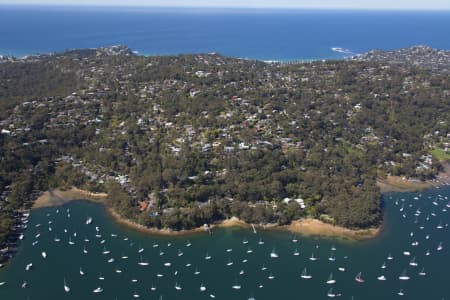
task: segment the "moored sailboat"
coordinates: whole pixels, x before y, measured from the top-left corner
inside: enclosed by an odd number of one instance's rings
[[[309,259],[311,261],[316,261],[319,259],[313,255],[315,254],[313,252],[311,256]]]
[[[140,262],[139,260],[138,265],[143,266],[147,266],[150,264],[146,261],[143,261],[142,256],[140,258]]]
[[[279,258],[279,256],[275,251],[275,247],[270,254],[270,258]]]
[[[359,272],[355,277],[355,281],[359,283],[363,283],[365,282],[363,278],[361,277],[362,273],[363,272]]]
[[[337,296],[336,295],[333,291],[333,288],[330,288],[327,293],[327,297],[333,298]]]
[[[66,282],[65,277],[64,280],[64,290],[66,293],[70,292],[70,289]]]
[[[333,279],[333,275],[331,272],[326,282],[328,284],[334,284],[337,282],[335,281],[337,280]]]
[[[402,281],[408,280],[411,278],[407,275],[406,270],[406,269],[400,274],[399,279],[400,280],[404,280]]]
[[[307,273],[307,268],[305,267],[302,272],[301,274],[301,278],[306,279],[311,279],[312,277],[311,275]]]

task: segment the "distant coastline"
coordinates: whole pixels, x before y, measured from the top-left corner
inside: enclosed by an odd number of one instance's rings
[[[157,55],[176,55],[182,53],[207,53],[215,51],[229,57],[238,57],[262,60],[278,61],[336,59],[341,59],[345,54],[330,49],[347,50],[352,52],[361,53],[374,49],[395,49],[420,43],[427,44],[435,48],[450,49],[450,44],[446,30],[450,24],[449,12],[445,11],[416,12],[412,11],[362,11],[304,10],[253,10],[235,9],[219,10],[198,9],[150,8],[130,8],[84,7],[32,6],[3,5],[0,14],[0,32],[2,39],[0,54],[21,56],[39,53],[61,52],[65,49],[74,49],[98,47],[120,43],[125,44],[142,54]],[[425,22],[430,25],[425,29],[416,30],[411,36],[409,28]],[[230,27],[238,26],[239,30],[234,30],[232,35],[225,34]],[[79,21],[79,14],[83,14],[83,22],[78,26],[73,26]],[[106,34],[102,28],[107,28],[117,34]],[[351,28],[365,28],[356,32]],[[40,30],[27,30],[27,28],[40,28]],[[69,26],[53,26],[64,23]],[[117,22],[118,16],[124,22]],[[390,26],[394,20],[397,26]],[[279,24],[276,26],[267,26],[267,24]],[[385,21],[379,22],[381,16]],[[99,20],[103,26],[98,26]],[[230,16],[234,19],[230,23]]]
[[[351,56],[347,53],[337,52],[332,50],[333,47],[330,47],[330,53],[337,53],[340,55],[338,57],[334,56],[312,57],[303,57],[281,58],[270,58],[272,59],[249,57],[245,57],[229,55],[224,54],[220,52],[208,52],[207,54],[214,54],[223,55],[232,58],[251,61],[258,61],[270,64],[290,64],[307,63],[311,63],[319,61],[328,61],[343,60],[348,59],[354,56],[358,56],[360,54],[353,53]],[[21,60],[26,59],[31,57],[42,56],[50,56],[55,55],[69,51],[75,51],[80,49],[78,48],[71,49],[66,49],[63,51],[37,52],[31,52],[25,53],[19,52],[15,53],[13,52],[3,53],[0,48],[0,60],[2,57],[7,58],[13,58]],[[145,57],[168,57],[180,55],[176,53],[147,53],[135,50],[131,51],[135,55]],[[184,55],[206,54],[201,52],[187,52],[182,54]],[[101,47],[111,47],[110,45],[98,46]],[[89,49],[97,49],[97,47],[90,47]]]

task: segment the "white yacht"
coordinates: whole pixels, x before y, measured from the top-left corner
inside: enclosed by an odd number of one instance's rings
[[[316,261],[319,259],[315,257],[313,252],[311,256],[309,259],[311,261]]]
[[[274,248],[270,254],[270,257],[273,258],[279,258],[279,256],[275,251],[275,250]]]
[[[138,265],[144,266],[148,266],[150,264],[147,262],[142,260],[142,258],[141,256],[139,263],[138,261]]]
[[[331,272],[326,282],[328,284],[334,284],[337,282],[335,281],[337,280],[333,279],[333,275]]]
[[[331,287],[327,293],[327,297],[333,298],[337,296],[336,295],[333,291],[333,287],[332,289]]]
[[[416,261],[414,256],[413,258],[409,263],[410,266],[417,267],[418,265],[418,263]]]
[[[311,279],[312,277],[311,275],[307,273],[307,269],[305,268],[304,268],[301,274],[301,278],[306,279]]]
[[[406,270],[405,270],[400,274],[399,279],[400,280],[401,280],[405,281],[410,279],[410,277],[406,274]]]
[[[69,287],[66,283],[65,278],[64,280],[64,290],[66,293],[70,292],[70,288]]]
[[[28,271],[32,268],[33,264],[31,263],[30,263],[26,265],[25,270]]]
[[[200,288],[200,292],[202,292],[206,291],[206,287],[202,284],[204,283],[201,283]]]

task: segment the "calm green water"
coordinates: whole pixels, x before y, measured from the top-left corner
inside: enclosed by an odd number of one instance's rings
[[[134,294],[143,299],[209,299],[213,296],[217,299],[314,299],[328,299],[327,294],[330,288],[343,299],[450,299],[450,288],[448,284],[450,261],[449,209],[450,187],[418,193],[385,194],[386,212],[386,225],[383,234],[374,240],[363,242],[354,242],[297,236],[298,242],[293,242],[294,235],[284,232],[259,232],[255,234],[249,230],[235,229],[216,230],[212,235],[206,234],[176,238],[153,237],[121,227],[110,220],[101,206],[87,202],[73,202],[67,205],[33,211],[20,251],[7,267],[0,271],[0,282],[6,282],[0,289],[0,299],[135,299]],[[309,280],[301,279],[300,274],[305,267],[313,277]],[[397,278],[404,269],[411,280],[402,281]],[[359,271],[366,283],[357,283],[354,279]],[[325,284],[331,272],[336,281],[334,285]],[[90,226],[84,223],[89,215],[94,221]],[[270,253],[274,249],[280,258],[270,258]],[[67,294],[64,290],[64,279],[71,290]],[[408,265],[414,256],[418,267]],[[386,281],[376,280],[382,273],[387,277]],[[308,259],[313,254],[320,259],[314,262]],[[103,287],[103,293],[92,293],[98,287]],[[150,266],[137,265],[141,258]],[[29,271],[24,270],[28,263],[34,264]],[[405,292],[403,298],[397,294],[401,288]],[[426,276],[417,275],[425,267]],[[234,290],[232,285],[240,285],[242,289]],[[201,283],[206,287],[206,291],[200,292]],[[442,241],[443,250],[438,251],[437,247]],[[48,254],[45,260],[41,254],[42,250]],[[410,251],[410,256],[403,255],[403,251]],[[391,252],[393,260],[385,259]],[[410,244],[415,241],[419,242],[418,247]],[[329,261],[329,256],[334,256],[336,261]],[[61,238],[61,242],[54,242],[55,237]],[[21,287],[24,281],[28,282],[26,288]],[[204,258],[207,253],[212,257],[208,260]],[[379,268],[386,261],[386,269]],[[182,290],[173,288],[178,283]],[[421,215],[414,216],[418,208]],[[339,266],[345,268],[344,272],[338,270]],[[111,254],[101,254],[105,249]],[[292,255],[297,248],[299,255]],[[69,245],[69,236],[74,245]],[[80,275],[80,266],[85,275]],[[435,228],[442,223],[442,229]],[[429,248],[430,256],[425,254]],[[330,250],[334,244],[336,250]],[[261,239],[265,244],[258,244]],[[114,257],[114,262],[107,261]],[[163,265],[170,262],[170,266]]]

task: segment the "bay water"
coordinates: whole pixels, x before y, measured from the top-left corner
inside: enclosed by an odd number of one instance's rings
[[[250,229],[228,228],[188,236],[172,237],[153,236],[119,225],[112,220],[101,205],[84,201],[77,201],[58,207],[44,208],[33,211],[19,253],[0,273],[0,282],[6,282],[0,288],[0,299],[133,299],[138,296],[144,299],[247,299],[327,299],[328,292],[344,299],[391,299],[402,298],[398,294],[401,289],[405,299],[449,299],[448,279],[450,263],[449,206],[450,186],[417,193],[393,193],[382,196],[385,206],[385,220],[381,234],[376,238],[365,241],[355,241],[304,236],[283,231],[257,230],[256,234]],[[305,267],[312,278],[307,281],[300,276]],[[360,284],[354,280],[359,271],[365,282]],[[327,284],[330,274],[336,281],[334,285]],[[403,271],[410,280],[398,280]],[[64,280],[70,289],[68,293],[64,291]],[[86,226],[86,221],[91,216],[93,223]],[[104,290],[100,293],[92,293],[98,287]],[[387,280],[383,281],[376,279],[383,274]],[[271,258],[271,252],[277,253],[278,258]],[[148,262],[149,266],[141,266],[140,262]],[[32,267],[26,272],[26,266],[31,263]],[[311,256],[317,257],[318,261],[311,261]],[[206,291],[199,291],[203,283]],[[46,252],[47,257],[43,259],[42,252]],[[390,253],[393,259],[387,259]],[[422,271],[427,275],[418,275]],[[383,262],[387,268],[382,269]]]

